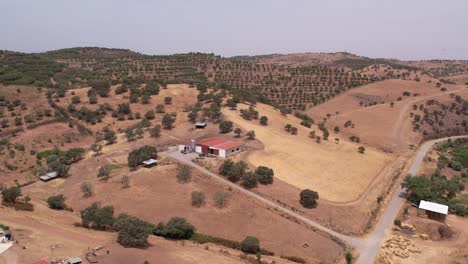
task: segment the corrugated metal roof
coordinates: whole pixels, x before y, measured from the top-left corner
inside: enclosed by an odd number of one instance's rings
[[[419,206],[420,209],[428,210],[429,211],[447,215],[448,213],[448,207],[449,206],[436,203],[421,200]]]
[[[67,263],[74,264],[79,263],[83,262],[82,261],[80,257],[74,257],[67,259]]]
[[[41,180],[46,180],[44,181],[57,177],[58,175],[58,173],[54,171],[55,172],[50,172],[45,175],[41,176],[40,177]]]
[[[215,148],[224,150],[228,150],[239,147],[243,145],[243,142],[239,141],[229,141],[224,143],[222,143],[214,146],[211,148]]]
[[[148,159],[150,160],[146,160],[142,162],[142,163],[146,165],[150,165],[153,164],[158,163],[158,160],[154,159]]]
[[[195,143],[198,145],[202,145],[210,147],[212,147],[219,144],[227,142],[227,140],[220,138],[211,138],[207,139],[201,140]]]

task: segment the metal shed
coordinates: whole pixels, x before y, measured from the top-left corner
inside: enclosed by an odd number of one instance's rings
[[[427,201],[421,200],[419,206],[419,208],[418,215],[424,217],[424,216],[430,219],[441,221],[445,222],[446,216],[448,215],[448,211],[449,207],[446,205],[436,203]]]

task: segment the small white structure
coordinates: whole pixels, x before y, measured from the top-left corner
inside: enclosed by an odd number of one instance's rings
[[[195,128],[200,129],[202,129],[206,127],[207,123],[205,122],[196,122],[195,124]]]
[[[81,264],[82,262],[82,261],[80,257],[74,257],[70,258],[66,260],[66,264]]]
[[[156,165],[157,165],[158,161],[159,160],[153,159],[149,159],[142,162],[143,163],[145,167],[150,167]]]
[[[446,216],[448,215],[448,211],[449,207],[446,205],[436,203],[427,201],[421,200],[419,206],[420,211],[424,212],[426,217],[432,219],[445,221]],[[417,214],[421,216],[419,212]]]
[[[58,177],[58,173],[54,171],[52,172],[50,172],[45,175],[38,177],[43,181],[48,181],[57,177]]]
[[[6,243],[12,240],[12,235],[10,231],[6,230],[0,229],[0,243]]]
[[[200,146],[196,146],[196,141],[194,140],[190,140],[192,141],[188,144],[179,144],[178,146],[178,150],[181,151],[190,152],[194,152],[201,153],[201,148]]]

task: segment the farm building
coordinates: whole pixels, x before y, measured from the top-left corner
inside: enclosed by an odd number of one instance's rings
[[[11,231],[7,230],[4,230],[0,229],[0,243],[6,243],[12,240],[12,235]]]
[[[82,262],[81,258],[79,257],[74,257],[67,259],[65,263],[68,264],[81,264]]]
[[[154,166],[158,164],[158,160],[154,159],[149,159],[142,162],[142,164],[146,167],[150,167]]]
[[[190,144],[183,144],[179,145],[179,151],[194,152],[202,154],[207,154],[219,156],[224,158],[234,154],[243,150],[244,143],[240,141],[235,141],[219,138],[211,138],[198,141],[192,140]]]
[[[207,122],[196,122],[195,124],[195,128],[200,129],[201,129],[205,128],[207,124],[205,123]]]
[[[55,178],[59,176],[57,172],[53,171],[55,172],[50,172],[45,175],[38,177],[43,181],[48,181]]]
[[[427,218],[439,221],[445,222],[446,217],[448,213],[448,207],[449,206],[436,203],[421,200],[419,205],[419,209],[418,214],[420,216],[427,217]]]

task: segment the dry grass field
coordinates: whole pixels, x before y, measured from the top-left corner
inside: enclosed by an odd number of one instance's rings
[[[410,144],[417,145],[422,138],[421,134],[412,130],[411,122],[409,113],[413,104],[420,104],[431,98],[447,97],[451,92],[464,90],[464,86],[456,85],[449,85],[445,86],[449,91],[443,92],[433,83],[399,80],[387,80],[366,85],[350,90],[335,98],[325,103],[309,109],[305,112],[317,120],[321,120],[331,114],[327,121],[330,127],[339,126],[342,132],[341,133],[347,137],[354,135],[359,136],[362,142],[382,149],[386,151],[395,152],[407,151]],[[350,119],[355,126],[353,127],[344,128],[344,123]],[[411,93],[410,97],[402,94],[406,91]],[[378,104],[372,105],[373,101]],[[393,107],[390,105],[393,101]],[[397,99],[401,96],[401,100]],[[363,102],[362,106],[359,104]]]
[[[200,245],[187,241],[180,242],[167,240],[153,236],[149,238],[150,247],[146,249],[139,249],[125,248],[116,243],[115,233],[109,232],[95,231],[73,226],[73,222],[80,222],[79,216],[75,213],[51,210],[45,206],[43,201],[35,202],[35,213],[16,211],[6,208],[0,207],[1,222],[10,226],[14,232],[17,243],[6,252],[0,255],[0,264],[23,263],[30,263],[42,259],[54,259],[67,258],[71,256],[80,256],[84,261],[86,252],[98,246],[104,246],[102,250],[96,252],[98,257],[92,258],[100,263],[113,264],[142,263],[147,260],[151,263],[171,264],[176,263],[187,264],[194,263],[213,264],[218,263],[237,264],[246,263],[239,257],[243,254],[238,251],[211,244]],[[279,264],[293,263],[278,257],[263,257],[269,262],[274,261]],[[106,255],[108,249],[110,254]]]
[[[335,143],[335,138],[340,138],[340,135],[331,133],[328,141],[323,141],[319,144],[309,137],[309,131],[315,130],[318,136],[322,134],[316,126],[309,129],[300,125],[300,120],[292,115],[285,117],[278,111],[267,105],[259,104],[255,107],[260,116],[265,115],[269,120],[269,126],[261,126],[258,121],[247,121],[240,116],[238,111],[233,111],[228,109],[222,110],[226,117],[244,130],[254,130],[257,139],[263,143],[265,149],[252,151],[247,155],[246,160],[255,166],[264,165],[274,169],[276,177],[300,189],[310,188],[319,192],[321,199],[337,202],[348,202],[358,199],[373,179],[393,157],[378,150],[368,147],[365,154],[358,153],[358,145],[341,138],[339,144]],[[285,131],[284,127],[288,123],[298,128],[298,135],[292,135]],[[248,106],[239,106],[243,108]]]
[[[95,157],[86,154],[85,159],[73,165],[68,178],[55,180],[47,183],[39,182],[23,188],[23,193],[28,194],[35,203],[39,203],[45,208],[47,196],[61,193],[67,197],[66,203],[75,210],[76,220],[68,221],[70,225],[79,219],[78,212],[95,201],[99,201],[104,205],[113,205],[117,214],[123,212],[131,214],[153,223],[165,221],[174,216],[186,217],[200,232],[238,241],[243,239],[247,235],[253,235],[259,238],[263,246],[279,255],[289,255],[301,257],[313,264],[320,261],[331,262],[342,258],[343,249],[336,243],[329,238],[295,223],[235,192],[229,192],[230,197],[228,207],[220,210],[214,206],[212,199],[214,193],[224,188],[210,178],[194,170],[192,182],[185,184],[178,183],[175,176],[177,165],[170,159],[161,159],[161,165],[150,169],[141,168],[136,171],[129,171],[126,165],[127,155],[129,151],[145,144],[152,145],[164,144],[171,140],[166,134],[159,139],[154,139],[147,137],[136,142],[119,141],[112,147],[113,151],[104,151],[103,156]],[[191,206],[190,197],[192,191],[203,191],[208,199],[205,207],[197,208]],[[105,164],[114,164],[117,168],[111,173],[111,177],[107,182],[98,180],[97,175],[98,168]],[[84,181],[92,183],[94,190],[94,195],[89,198],[84,198],[79,186]],[[122,189],[121,179],[122,175],[128,175],[130,179],[130,188]],[[141,254],[152,254],[153,248],[149,248],[147,252]],[[133,251],[125,250],[130,257]],[[290,233],[298,234],[291,238]],[[280,244],[276,241],[287,241]],[[43,217],[48,217],[46,212]]]

